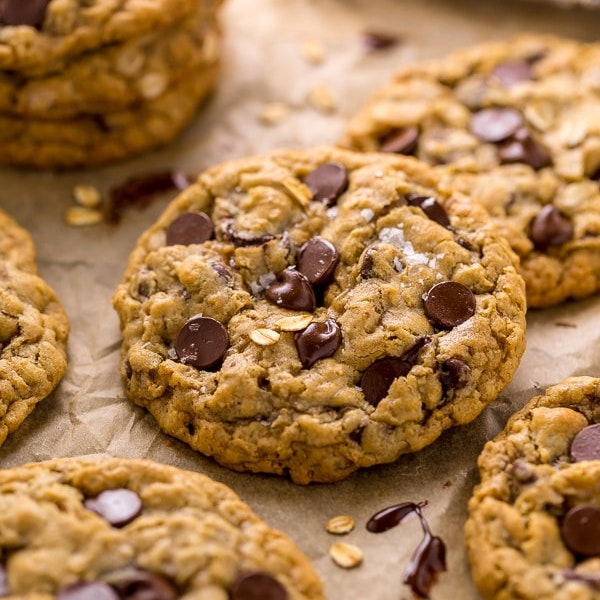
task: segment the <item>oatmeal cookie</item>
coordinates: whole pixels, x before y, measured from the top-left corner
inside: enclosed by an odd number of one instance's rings
[[[360,150],[412,154],[434,166],[451,178],[453,184],[483,203],[519,255],[530,307],[547,307],[571,298],[582,298],[599,292],[600,282],[600,44],[579,42],[545,35],[525,34],[504,42],[495,42],[460,50],[443,59],[404,68],[351,120],[341,145]]]
[[[591,377],[572,377],[546,390],[544,394],[534,398],[510,419],[503,432],[486,444],[478,462],[481,479],[469,503],[469,517],[464,531],[475,582],[486,599],[561,600],[592,600],[600,597],[600,490],[600,379]]]
[[[37,274],[33,243],[29,235],[5,214],[0,212],[0,444],[4,442],[8,434],[15,430],[39,402],[48,396],[58,384],[66,369],[66,347],[69,328],[67,318],[53,291]]]
[[[287,474],[297,483],[339,481],[358,468],[388,462],[433,442],[447,428],[472,421],[512,378],[524,349],[525,311],[524,285],[514,255],[480,206],[461,194],[444,188],[432,168],[411,158],[351,152],[326,147],[247,158],[210,168],[176,198],[159,219],[139,240],[114,298],[123,334],[121,371],[128,398],[151,412],[163,430],[232,469]]]
[[[104,457],[96,459],[68,458],[30,464],[0,471],[0,594],[11,598],[78,599],[87,598],[114,600],[129,598],[199,598],[249,600],[257,598],[288,600],[320,600],[324,598],[322,585],[311,564],[290,539],[261,520],[229,488],[200,474],[148,461]]]

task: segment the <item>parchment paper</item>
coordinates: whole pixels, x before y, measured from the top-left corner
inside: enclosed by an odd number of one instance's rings
[[[149,415],[125,401],[118,373],[120,334],[110,299],[137,238],[155,219],[169,200],[165,197],[142,211],[129,211],[118,226],[67,227],[63,212],[73,204],[72,188],[88,182],[105,193],[131,176],[171,168],[191,174],[224,160],[283,147],[304,147],[338,140],[346,120],[399,65],[420,59],[441,56],[457,46],[501,38],[526,30],[564,34],[584,40],[596,39],[600,30],[600,12],[564,9],[512,0],[227,0],[222,16],[224,30],[223,71],[218,91],[183,136],[167,149],[103,169],[58,173],[0,169],[0,205],[31,231],[37,246],[41,273],[59,294],[73,325],[69,345],[70,366],[60,386],[0,448],[0,468],[53,457],[98,454],[147,458],[205,473],[233,488],[264,520],[286,532],[313,561],[332,600],[396,600],[412,597],[409,589],[402,584],[402,573],[422,535],[416,518],[378,536],[365,531],[366,520],[377,510],[403,501],[429,501],[424,511],[433,531],[447,543],[448,570],[432,590],[432,598],[479,599],[470,578],[462,538],[467,499],[476,480],[476,459],[485,441],[498,432],[512,411],[548,385],[574,374],[600,375],[600,297],[528,315],[528,348],[513,382],[473,424],[449,431],[431,447],[389,465],[362,471],[337,484],[300,487],[278,477],[232,473],[160,432]],[[362,548],[365,562],[353,571],[335,567],[327,552],[336,538],[323,530],[327,519],[343,513],[355,517],[357,528],[343,539]],[[385,51],[367,52],[360,39],[366,29],[398,34],[403,43]],[[305,97],[314,86],[326,86],[337,103],[336,111],[326,113],[308,105]],[[267,126],[260,122],[260,113],[269,102],[285,102],[292,110],[280,124]],[[308,62],[301,49],[305,41],[318,41],[326,50],[321,64]]]

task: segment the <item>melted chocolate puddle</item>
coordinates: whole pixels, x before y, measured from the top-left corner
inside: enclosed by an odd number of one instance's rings
[[[446,571],[446,548],[442,539],[432,534],[428,523],[420,510],[427,505],[426,501],[418,503],[406,502],[388,507],[374,514],[368,521],[366,527],[368,531],[375,533],[381,533],[390,529],[401,523],[409,516],[415,513],[418,517],[424,534],[423,538],[413,553],[403,575],[403,583],[409,585],[414,593],[422,598],[428,598],[432,586],[436,583],[439,573]]]

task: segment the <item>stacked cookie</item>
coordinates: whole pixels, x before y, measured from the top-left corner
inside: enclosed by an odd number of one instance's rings
[[[63,376],[66,368],[66,346],[69,327],[67,318],[52,289],[38,276],[33,242],[28,233],[0,210],[0,445],[4,442],[8,434],[15,430],[38,403],[50,394]]]
[[[117,3],[95,0],[91,2],[62,2],[58,0],[38,0],[34,2],[6,1],[0,7],[0,162],[13,165],[58,168],[89,166],[132,156],[167,143],[176,137],[189,122],[214,85],[218,68],[219,27],[217,21],[220,0],[157,0],[153,2],[126,1]]]

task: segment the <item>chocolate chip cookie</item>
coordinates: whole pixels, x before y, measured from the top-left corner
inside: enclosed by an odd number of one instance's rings
[[[600,44],[579,42],[548,36],[533,34],[456,51],[446,58],[403,69],[351,120],[341,145],[361,150],[413,154],[447,174],[453,184],[483,203],[519,255],[530,307],[546,307],[571,298],[581,298],[597,293],[600,288],[600,66]]]
[[[310,563],[287,537],[261,520],[228,488],[203,475],[148,461],[104,457],[96,460],[67,458],[27,465],[0,471],[0,595],[15,598],[56,598],[60,600],[112,600],[142,598],[169,600],[179,598],[319,600],[324,598],[322,584]]]
[[[66,347],[69,328],[67,318],[52,289],[37,274],[34,246],[29,234],[5,214],[0,212],[0,444],[4,442],[8,434],[15,430],[39,402],[48,396],[60,381],[66,369]]]
[[[352,152],[327,147],[298,151],[284,151],[227,163],[208,170],[176,198],[156,223],[139,240],[114,298],[123,334],[121,371],[128,398],[151,412],[163,430],[232,469],[287,474],[297,483],[338,481],[359,468],[387,462],[432,443],[446,428],[471,421],[509,383],[524,349],[525,309],[524,286],[514,254],[479,205],[446,188],[431,168],[411,158]]]
[[[598,486],[600,474],[600,378],[572,377],[546,390],[544,394],[534,398],[510,419],[503,432],[486,445],[479,459],[480,482],[476,487],[469,503],[469,518],[464,529],[474,579],[484,597],[491,599],[515,598],[537,600],[544,598],[595,599],[600,596],[600,492]]]

